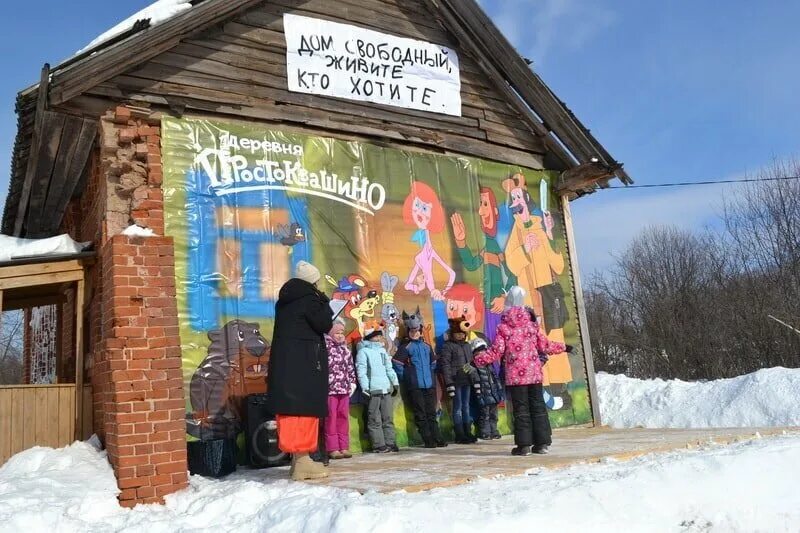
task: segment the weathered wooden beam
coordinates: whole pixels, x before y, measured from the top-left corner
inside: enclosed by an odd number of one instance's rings
[[[83,401],[84,369],[84,357],[83,326],[84,319],[85,283],[82,277],[77,283],[77,289],[75,295],[75,307],[73,316],[75,320],[75,360],[76,396],[75,400],[76,404],[75,423],[75,440],[83,440]]]
[[[592,414],[594,425],[599,428],[602,424],[593,360],[593,356],[587,314],[583,294],[577,253],[574,234],[572,218],[569,201],[565,196],[561,196],[561,206],[564,219],[568,252],[578,317],[578,332],[583,353]]]
[[[80,131],[78,135],[73,154],[65,169],[62,188],[54,192],[51,187],[45,212],[49,214],[47,218],[48,224],[42,226],[42,230],[46,236],[53,235],[59,228],[68,204],[85,173],[97,133],[98,126],[96,120],[82,120]]]
[[[51,295],[31,297],[11,298],[6,298],[4,302],[2,302],[2,310],[7,311],[23,309],[31,307],[38,307],[63,303],[64,299],[63,295],[55,294]]]
[[[554,188],[555,192],[560,195],[575,193],[600,186],[604,182],[607,184],[609,178],[613,177],[620,167],[619,165],[610,166],[597,160],[593,160],[562,172]]]
[[[43,130],[41,135],[49,141],[41,146],[55,147],[55,154],[48,154],[48,158],[44,165],[41,161],[37,163],[37,189],[32,194],[27,216],[26,231],[27,235],[32,238],[40,238],[45,236],[42,230],[50,225],[52,211],[55,201],[50,199],[63,191],[67,168],[73,156],[79,137],[82,122],[81,118],[63,115],[59,113],[63,118],[59,123],[63,125],[58,132],[55,128]]]
[[[44,116],[48,104],[50,77],[50,65],[45,63],[41,71],[38,89],[37,102],[34,117],[34,124],[22,191],[18,202],[16,219],[13,232],[15,236],[20,236],[22,232],[33,180],[36,172],[36,157],[34,156],[38,151]]]

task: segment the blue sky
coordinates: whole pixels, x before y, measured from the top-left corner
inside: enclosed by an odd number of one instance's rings
[[[657,183],[738,177],[756,170],[773,159],[800,155],[800,108],[796,95],[800,93],[800,40],[796,35],[800,3],[783,0],[744,1],[674,0],[663,2],[633,0],[481,0],[484,8],[561,99],[565,101],[638,183]],[[37,80],[43,62],[55,64],[116,23],[149,4],[148,0],[113,2],[97,0],[56,1],[18,2],[12,12],[8,10],[0,40],[3,74],[0,80],[0,195],[5,195],[16,123],[13,107],[16,92]],[[619,252],[643,225],[673,223],[691,228],[713,223],[720,200],[721,188],[686,188],[646,190],[605,191],[572,204],[583,273],[609,266],[612,252]]]

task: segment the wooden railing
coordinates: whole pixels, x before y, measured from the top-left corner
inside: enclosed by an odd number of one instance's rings
[[[36,446],[62,447],[72,443],[75,439],[76,403],[76,384],[64,384],[60,385],[24,385],[0,386],[0,465],[15,454],[26,449]]]

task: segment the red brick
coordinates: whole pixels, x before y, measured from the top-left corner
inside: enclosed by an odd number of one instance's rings
[[[162,485],[155,488],[157,496],[162,497],[169,494],[173,493],[180,489],[181,487],[171,484],[169,485]]]
[[[186,442],[176,441],[165,441],[153,445],[154,451],[159,452],[172,452],[180,450],[186,450]]]
[[[164,474],[181,473],[186,471],[187,467],[185,463],[179,461],[175,462],[157,465],[156,470],[158,474]]]
[[[166,474],[161,474],[155,475],[150,478],[150,482],[152,486],[156,487],[156,486],[172,484],[172,478],[173,474],[168,473]]]
[[[171,460],[174,461],[187,461],[187,452],[186,448],[181,450],[177,450],[171,453]]]
[[[134,488],[148,485],[149,481],[147,478],[134,477],[132,478],[123,478],[118,480],[118,485],[120,489]]]
[[[131,488],[122,490],[118,496],[121,505],[126,506],[132,507],[138,502],[135,502],[136,494],[136,489]]]
[[[160,410],[156,410],[149,413],[147,417],[148,421],[158,422],[161,421],[166,421],[171,420],[170,413],[169,411]]]
[[[149,456],[140,456],[127,455],[123,456],[120,456],[118,460],[118,465],[121,467],[126,467],[144,465],[149,463]]]
[[[153,431],[153,423],[135,423],[133,431],[136,433],[151,434]]]
[[[141,487],[137,489],[136,494],[137,499],[141,499],[152,498],[156,497],[156,489],[150,485],[146,487]]]
[[[115,110],[114,118],[114,122],[118,124],[127,124],[131,117],[131,110],[123,106],[118,106]]]
[[[163,453],[154,453],[150,455],[150,461],[153,465],[157,465],[164,464],[172,462],[172,452],[165,452]]]
[[[160,135],[160,128],[151,126],[140,126],[137,131],[139,136],[145,137],[153,135]]]

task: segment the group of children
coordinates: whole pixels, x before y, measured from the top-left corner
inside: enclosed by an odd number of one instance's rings
[[[367,330],[356,348],[355,364],[344,333],[344,323],[337,319],[326,339],[329,358],[329,415],[324,422],[325,446],[331,460],[352,457],[349,448],[349,399],[359,387],[367,410],[367,428],[373,451],[377,453],[398,452],[393,421],[394,401],[400,390],[400,381],[404,382],[416,426],[426,448],[447,447],[437,421],[437,372],[441,374],[446,392],[452,403],[451,411],[456,444],[471,444],[480,439],[499,439],[498,422],[498,406],[504,399],[504,389],[500,379],[501,364],[505,380],[505,388],[511,401],[515,444],[512,454],[524,456],[533,453],[547,453],[551,440],[551,431],[542,388],[542,368],[549,354],[571,351],[571,347],[549,341],[539,326],[532,310],[524,306],[525,290],[515,286],[507,293],[506,306],[491,347],[482,335],[471,332],[463,320],[452,319],[438,355],[423,337],[424,321],[419,311],[411,315],[403,313],[405,334],[394,355],[390,355],[381,329]],[[473,402],[478,406],[477,435],[473,433],[470,409]]]

